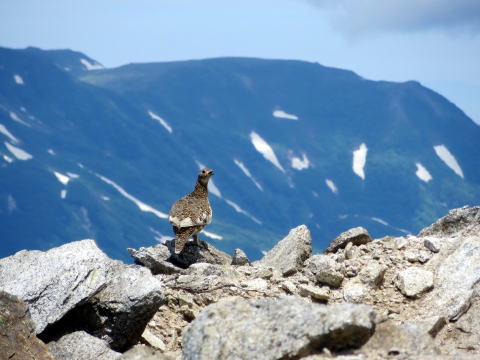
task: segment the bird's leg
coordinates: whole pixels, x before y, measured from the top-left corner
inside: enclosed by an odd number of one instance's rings
[[[198,234],[195,234],[194,236],[193,234],[193,238],[197,246],[202,247],[207,250],[208,250],[208,245],[205,241],[201,240],[198,238]]]

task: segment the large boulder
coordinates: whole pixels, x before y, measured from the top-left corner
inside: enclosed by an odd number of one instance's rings
[[[190,241],[186,243],[181,253],[175,255],[174,246],[174,240],[168,240],[165,244],[161,244],[150,247],[143,247],[137,250],[133,249],[127,249],[132,256],[136,263],[150,268],[153,274],[163,273],[168,274],[177,273],[195,263],[206,263],[224,265],[230,265],[233,259],[224,252],[217,249],[210,244],[203,242],[203,246],[199,246],[194,242]]]
[[[325,251],[327,253],[331,253],[335,252],[339,249],[346,247],[348,243],[352,243],[352,245],[359,245],[368,243],[372,241],[371,237],[366,229],[362,227],[356,227],[342,233],[336,238],[331,242]]]
[[[109,273],[111,277],[108,285],[97,294],[87,303],[86,307],[91,309],[85,319],[88,323],[87,327],[91,333],[107,341],[112,348],[119,351],[123,351],[138,342],[147,324],[163,302],[163,284],[151,274],[149,270],[137,265],[127,266],[118,261],[111,268]]]
[[[34,325],[24,302],[23,302],[16,297],[0,290],[0,358],[14,360],[53,360],[55,359],[48,350],[45,344],[41,341],[33,334],[34,330]]]
[[[476,235],[460,239],[457,248],[450,254],[441,260],[436,271],[435,288],[425,301],[427,308],[433,313],[439,315],[443,315],[453,320],[457,319],[467,310],[470,305],[475,286],[480,282],[480,236]]]
[[[288,235],[274,246],[270,251],[268,251],[262,259],[254,263],[255,266],[272,267],[278,270],[282,275],[287,276],[299,271],[303,266],[304,261],[310,256],[312,251],[310,230],[304,225],[301,225],[289,231]]]
[[[215,359],[289,359],[298,358],[320,351],[325,347],[334,351],[361,347],[373,334],[375,323],[375,313],[369,306],[349,304],[333,305],[324,305],[309,303],[294,297],[277,299],[245,300],[238,298],[220,301],[207,307],[189,326],[184,332],[182,339],[184,359],[188,360]]]
[[[48,348],[57,360],[115,360],[120,358],[121,354],[110,349],[106,343],[98,338],[91,335],[83,331],[78,331],[66,335],[62,337],[57,341],[53,341],[48,344]]]
[[[443,217],[431,225],[423,229],[419,234],[419,236],[449,236],[458,232],[475,228],[480,228],[480,206],[471,207],[467,206],[464,207],[450,210],[447,215]]]
[[[108,281],[108,271],[111,260],[98,248],[93,240],[84,240],[66,244],[45,252],[24,250],[6,258],[0,259],[0,289],[17,296],[27,304],[29,310],[35,326],[35,333],[41,333],[48,325],[56,322],[77,305],[91,297],[104,287]]]

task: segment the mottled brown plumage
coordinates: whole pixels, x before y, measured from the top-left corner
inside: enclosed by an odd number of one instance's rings
[[[212,216],[212,212],[208,197],[208,182],[210,178],[214,173],[211,169],[205,168],[199,172],[196,184],[193,192],[185,196],[173,204],[169,214],[169,221],[173,226],[173,230],[175,234],[175,253],[180,253],[189,237],[193,237],[197,245],[202,245],[197,235],[205,226],[211,222]]]

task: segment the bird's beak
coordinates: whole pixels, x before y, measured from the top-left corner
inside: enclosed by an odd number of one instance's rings
[[[214,171],[211,171],[210,170],[209,175],[213,176],[214,175]]]

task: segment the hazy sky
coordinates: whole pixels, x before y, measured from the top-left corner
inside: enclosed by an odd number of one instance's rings
[[[397,81],[416,80],[442,94],[457,105],[480,124],[480,0],[152,0],[0,0],[0,46],[19,48],[35,46],[47,49],[69,48],[83,52],[109,67],[135,62],[193,59],[223,56],[243,56],[316,61],[324,65],[349,69],[366,78]]]

